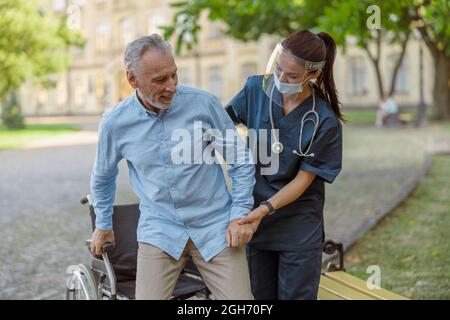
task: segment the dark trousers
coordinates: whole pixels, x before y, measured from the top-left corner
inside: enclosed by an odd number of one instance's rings
[[[316,300],[317,298],[321,272],[322,254],[322,248],[302,251],[279,251],[259,250],[247,245],[247,253],[251,282],[252,292],[256,300]]]

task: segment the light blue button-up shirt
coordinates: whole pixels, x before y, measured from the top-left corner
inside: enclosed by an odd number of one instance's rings
[[[208,261],[226,248],[226,229],[231,220],[246,216],[253,207],[254,166],[249,152],[240,138],[229,139],[225,132],[235,131],[234,125],[218,99],[206,92],[198,89],[179,85],[169,110],[160,110],[159,115],[146,109],[140,102],[135,93],[104,114],[99,126],[99,137],[96,158],[91,177],[91,193],[96,216],[96,228],[104,230],[112,230],[112,208],[115,197],[118,162],[122,159],[126,159],[129,170],[130,183],[135,193],[140,198],[140,217],[137,232],[137,240],[154,245],[178,260],[184,249],[189,238],[193,241],[204,259]],[[241,159],[225,157],[229,168],[228,173],[232,181],[232,195],[228,191],[220,163],[202,162],[195,150],[189,161],[181,160],[173,155],[190,156],[189,149],[183,147],[191,142],[193,151],[195,144],[203,150],[210,148],[214,152],[225,154],[232,148],[232,153],[239,155]],[[217,134],[205,134],[215,129]],[[195,134],[195,130],[200,130],[200,136]]]

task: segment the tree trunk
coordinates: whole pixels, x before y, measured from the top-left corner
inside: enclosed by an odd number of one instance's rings
[[[394,94],[397,76],[405,54],[407,45],[409,38],[409,33],[401,43],[400,42],[401,50],[398,60],[397,60],[393,70],[389,93],[388,95],[390,96]]]
[[[434,68],[435,66],[434,78],[433,97],[434,107],[433,118],[437,120],[450,120],[450,58],[446,56],[444,51],[440,50],[434,55]]]
[[[417,106],[417,113],[416,118],[414,122],[415,127],[419,127],[423,125],[425,123],[426,117],[426,111],[427,107],[424,101],[424,74],[423,69],[424,71],[423,64],[423,48],[422,44],[419,44],[419,91],[420,101],[418,105]]]
[[[377,50],[376,56],[372,54],[367,45],[366,44],[363,48],[366,52],[375,69],[376,78],[378,86],[379,98],[380,100],[384,95],[384,90],[383,81],[379,64],[379,61],[381,49],[381,35],[379,31],[378,33],[378,37],[376,43],[376,52]]]
[[[14,90],[10,90],[4,102],[1,116],[3,124],[9,129],[17,129],[24,128],[25,125],[23,117],[21,113],[21,109],[19,100],[17,92]]]
[[[372,60],[375,70],[376,74],[379,92],[379,98],[381,99],[384,95],[384,87],[380,69],[379,62],[378,60]]]

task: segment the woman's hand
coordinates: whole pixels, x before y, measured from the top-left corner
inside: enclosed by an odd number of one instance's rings
[[[266,206],[258,206],[260,207],[256,208],[249,213],[247,217],[244,218],[239,220],[238,223],[239,225],[250,224],[254,233],[255,233],[262,219],[268,214],[269,210]]]

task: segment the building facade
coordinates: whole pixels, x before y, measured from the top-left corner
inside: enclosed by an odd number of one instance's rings
[[[98,114],[114,105],[133,91],[126,80],[123,64],[123,52],[127,43],[140,36],[161,32],[160,25],[170,25],[174,12],[170,5],[175,0],[40,0],[43,9],[57,16],[68,12],[70,27],[79,28],[86,39],[84,48],[70,48],[71,65],[66,72],[51,76],[57,86],[47,89],[27,82],[21,90],[22,111],[26,115],[34,116],[45,115]],[[223,35],[220,24],[208,21],[207,16],[202,16],[199,43],[191,52],[184,52],[176,58],[179,74],[179,82],[185,84],[202,88],[212,92],[225,104],[241,89],[248,75],[263,73],[267,61],[278,39],[272,36],[264,36],[259,41],[243,43]],[[364,51],[350,43],[344,55],[339,49],[334,68],[335,79],[344,107],[369,107],[376,106],[378,102],[378,90],[374,69]],[[420,101],[420,92],[419,87],[421,77],[424,84],[424,99],[427,104],[431,104],[433,75],[431,56],[420,41],[414,39],[409,42],[403,63],[398,74],[396,88],[396,98],[399,105],[417,105]],[[399,53],[399,48],[384,45],[381,61],[383,78],[389,80],[391,65]],[[423,49],[423,72],[420,72],[420,45]]]

